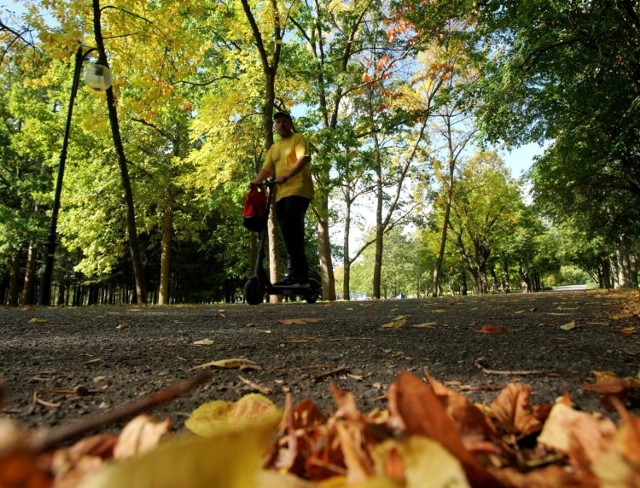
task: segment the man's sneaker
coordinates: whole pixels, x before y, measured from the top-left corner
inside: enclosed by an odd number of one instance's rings
[[[287,275],[282,280],[277,282],[272,285],[275,287],[295,287],[293,286],[297,285],[297,281],[294,278]]]
[[[282,280],[273,284],[274,287],[297,288],[305,288],[305,289],[310,287],[309,281],[301,282],[290,276],[285,276]]]

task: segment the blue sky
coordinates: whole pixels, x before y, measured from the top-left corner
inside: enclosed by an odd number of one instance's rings
[[[509,152],[504,151],[501,155],[507,166],[511,168],[512,174],[513,177],[518,178],[531,167],[534,157],[543,153],[544,149],[545,148],[535,143],[531,143]]]

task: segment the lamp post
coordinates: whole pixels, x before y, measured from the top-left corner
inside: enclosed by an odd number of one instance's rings
[[[88,54],[97,49],[93,48],[84,51],[81,45],[76,53],[73,79],[61,151],[59,161],[49,232],[45,247],[44,271],[42,276],[38,304],[43,305],[49,305],[50,300],[55,254],[57,243],[57,223],[61,197],[61,193],[69,140],[74,101],[78,90],[82,65]],[[111,86],[111,75],[108,67],[100,64],[91,64],[86,72],[85,79],[87,85],[96,90],[105,91]]]

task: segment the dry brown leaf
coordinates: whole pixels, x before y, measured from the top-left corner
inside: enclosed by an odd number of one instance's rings
[[[260,369],[260,366],[256,363],[250,360],[243,358],[228,358],[230,359],[225,359],[213,361],[196,366],[190,369],[193,370],[210,368],[229,369],[236,369],[249,368]]]
[[[601,455],[609,451],[612,447],[616,429],[612,421],[606,418],[575,410],[563,403],[557,403],[553,407],[539,437],[537,442],[570,455],[576,449],[585,454],[590,463],[594,462]]]
[[[493,334],[506,333],[510,330],[506,327],[498,325],[484,325],[479,329],[472,330],[472,332],[476,333],[489,334]]]
[[[55,475],[55,488],[70,488],[75,487],[87,476],[95,472],[103,466],[105,461],[112,459],[114,447],[119,438],[114,434],[106,433],[108,434],[101,434],[82,439],[70,448],[60,449],[54,452],[52,462],[52,471]]]
[[[17,422],[7,417],[0,417],[0,458],[1,458],[19,450],[24,447],[27,431]]]
[[[596,379],[596,383],[583,385],[583,390],[602,395],[601,402],[604,407],[608,409],[612,409],[611,401],[614,397],[623,404],[626,403],[629,392],[635,390],[640,391],[640,380],[633,377],[620,378],[614,372],[608,371],[595,371],[594,374]]]
[[[285,319],[279,320],[276,322],[285,325],[297,325],[312,324],[321,322],[323,320],[320,318],[295,318],[291,319]]]
[[[524,473],[514,468],[509,467],[490,470],[506,485],[515,488],[542,488],[567,487],[596,488],[598,484],[594,476],[588,472],[575,472],[575,470],[570,471],[560,466],[552,465]]]
[[[501,391],[499,395],[492,403],[490,408],[493,415],[503,428],[509,433],[524,437],[541,430],[542,424],[534,414],[533,408],[530,404],[531,386],[518,383],[511,383]]]
[[[465,445],[471,452],[477,448],[486,453],[487,441],[494,441],[498,436],[495,427],[489,418],[473,403],[465,396],[449,388],[435,380],[432,376],[427,375],[429,382],[437,396],[443,399],[448,414],[455,423]]]
[[[409,372],[402,372],[396,383],[397,390],[396,394],[397,410],[407,428],[407,433],[425,436],[440,443],[461,462],[470,484],[475,487],[501,487],[501,483],[492,475],[477,460],[465,447],[452,419],[447,415],[444,405],[434,392],[433,388]]]
[[[114,448],[114,460],[121,460],[146,452],[157,446],[162,436],[171,430],[172,424],[171,419],[161,420],[151,416],[143,414],[136,417],[129,422],[123,429]]]
[[[48,466],[35,454],[28,451],[20,451],[0,458],[0,487],[4,487],[11,488],[15,487],[38,488],[50,488],[52,484],[52,478],[48,470]]]
[[[116,327],[116,329],[120,330],[125,329],[129,327],[128,323],[124,322],[119,322]]]

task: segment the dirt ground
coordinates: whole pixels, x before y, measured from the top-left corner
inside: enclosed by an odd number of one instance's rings
[[[533,386],[532,403],[552,402],[567,389],[577,407],[587,411],[603,411],[599,396],[582,390],[583,385],[594,381],[593,371],[611,370],[621,377],[638,375],[640,364],[640,320],[637,316],[617,317],[637,295],[595,292],[563,292],[357,302],[227,305],[0,309],[0,377],[4,382],[5,397],[0,414],[16,419],[28,427],[65,425],[88,416],[99,414],[198,374],[198,366],[222,359],[243,358],[256,364],[242,369],[213,369],[213,380],[153,410],[158,417],[173,419],[178,430],[191,411],[200,404],[215,399],[236,400],[248,392],[258,389],[282,406],[289,392],[295,402],[308,397],[328,413],[333,405],[329,388],[330,381],[354,393],[363,412],[386,407],[386,389],[404,369],[421,375],[425,372],[478,402],[489,403],[498,395],[498,388],[516,380]],[[631,398],[629,409],[639,410],[638,398]]]

